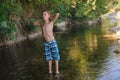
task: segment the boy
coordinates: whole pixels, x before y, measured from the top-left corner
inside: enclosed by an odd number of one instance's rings
[[[50,17],[51,17],[49,12],[47,11],[43,11],[42,16],[44,23],[41,27],[43,37],[45,41],[44,43],[45,57],[48,62],[49,75],[52,75],[53,71],[52,73],[52,62],[54,59],[55,63],[55,74],[57,75],[61,74],[59,72],[59,63],[60,57],[58,49],[57,43],[53,34],[53,28],[54,24],[59,16],[59,13],[57,13],[54,15],[52,20],[50,21],[49,22]],[[39,23],[40,20],[37,21],[33,24],[36,26],[40,26]]]

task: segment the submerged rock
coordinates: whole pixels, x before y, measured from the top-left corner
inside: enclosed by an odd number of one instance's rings
[[[58,23],[56,24],[58,31],[63,31],[67,30],[67,26],[68,22],[66,21],[62,21],[64,22]]]
[[[100,18],[98,18],[94,20],[88,20],[87,22],[89,26],[90,24],[90,26],[94,24],[98,24],[101,25],[102,23],[102,19]]]
[[[108,30],[114,33],[119,34],[120,34],[120,26],[116,26],[111,28]]]
[[[114,39],[120,39],[120,26],[114,26],[116,27],[109,28],[108,32],[106,32],[108,33],[104,35],[104,37]]]
[[[117,34],[113,33],[108,33],[102,36],[110,40],[114,40],[119,39],[119,36]]]
[[[114,50],[114,53],[119,54],[120,52],[119,50]]]

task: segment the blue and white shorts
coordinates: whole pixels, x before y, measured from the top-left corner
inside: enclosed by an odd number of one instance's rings
[[[60,60],[60,57],[57,43],[55,39],[49,42],[45,42],[44,45],[44,50],[45,52],[44,51],[45,58],[47,61],[52,60]]]

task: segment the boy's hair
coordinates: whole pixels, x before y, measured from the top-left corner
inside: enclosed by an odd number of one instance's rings
[[[46,10],[43,10],[42,13],[45,12],[46,12],[50,15],[51,14],[50,11]]]
[[[51,12],[47,10],[43,10],[42,13],[45,12],[47,12],[50,16],[50,18],[48,19],[52,20],[53,16],[52,14],[51,16]]]

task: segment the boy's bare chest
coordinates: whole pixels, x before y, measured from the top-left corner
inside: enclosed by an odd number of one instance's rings
[[[43,31],[51,31],[53,29],[53,25],[47,24],[42,27]]]

